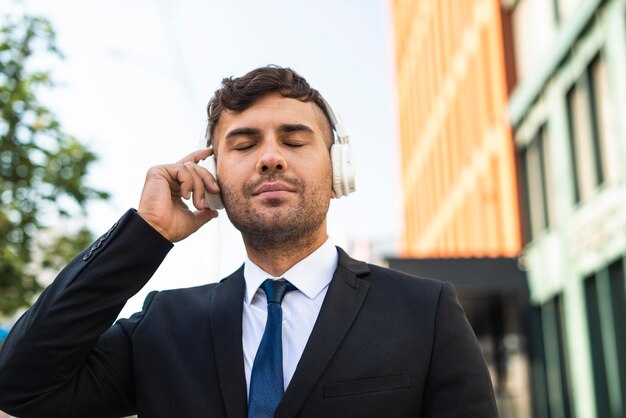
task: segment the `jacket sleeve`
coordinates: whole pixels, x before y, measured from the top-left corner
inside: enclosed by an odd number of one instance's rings
[[[134,384],[132,374],[132,353],[130,340],[134,327],[141,321],[142,313],[136,314],[122,326],[118,324],[111,326],[128,299],[142,288],[154,273],[173,245],[152,228],[133,210],[129,210],[110,230],[68,264],[54,281],[41,295],[37,301],[15,324],[0,353],[0,409],[21,417],[53,417],[129,415],[134,409]],[[152,300],[149,296],[144,307],[145,311]]]
[[[445,283],[440,294],[436,317],[434,344],[423,400],[424,399],[421,418],[477,418],[490,418],[498,416],[491,380],[481,351],[475,336],[458,301],[453,286]]]

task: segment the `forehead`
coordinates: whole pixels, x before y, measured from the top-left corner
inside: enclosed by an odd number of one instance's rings
[[[302,124],[308,126],[316,133],[325,137],[330,130],[329,124],[323,112],[313,101],[305,102],[296,99],[284,97],[278,93],[271,93],[261,98],[244,111],[238,112],[226,109],[222,113],[214,132],[214,139],[223,138],[230,130],[244,128],[252,128],[261,130],[278,128],[282,124]]]

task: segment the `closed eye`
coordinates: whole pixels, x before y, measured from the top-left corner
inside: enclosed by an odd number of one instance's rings
[[[232,148],[235,150],[238,151],[244,151],[252,148],[253,146],[254,148],[255,143],[249,142],[245,143],[238,144]]]
[[[235,147],[235,151],[246,151],[252,148],[254,145],[250,144],[252,145],[243,145],[239,147]]]
[[[304,146],[304,143],[298,142],[285,142],[285,145],[292,148],[298,148]]]

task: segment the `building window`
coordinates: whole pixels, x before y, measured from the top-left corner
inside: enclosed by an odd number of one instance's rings
[[[606,364],[604,354],[604,345],[602,340],[600,312],[599,306],[597,282],[595,275],[585,279],[585,296],[587,308],[587,317],[592,360],[597,417],[609,417],[610,405],[608,395],[608,388]]]
[[[568,92],[567,99],[571,146],[571,154],[574,170],[573,176],[575,193],[574,202],[584,201],[594,194],[595,190],[608,179],[616,179],[619,175],[619,167],[616,150],[612,148],[616,143],[611,114],[610,96],[606,65],[601,57],[597,56]]]
[[[584,282],[587,311],[587,318],[593,370],[593,379],[596,404],[596,413],[598,417],[616,418],[623,417],[622,413],[626,407],[626,293],[624,270],[624,260],[620,259],[597,273],[586,278]]]
[[[550,413],[548,393],[548,384],[546,372],[546,354],[542,321],[541,307],[531,307],[530,312],[530,345],[529,349],[531,368],[531,389],[533,410],[536,417],[550,417]]]
[[[548,416],[555,416],[566,418],[572,418],[568,361],[565,347],[566,335],[566,331],[564,327],[562,297],[559,295],[541,306],[541,320],[543,331],[543,338],[545,358],[545,379],[547,387],[547,393],[548,407],[550,412]]]
[[[618,260],[609,267],[609,274],[613,322],[615,335],[615,352],[617,357],[619,381],[620,393],[618,397],[622,400],[622,411],[626,417],[626,280],[624,272],[624,260]]]
[[[530,240],[554,223],[554,206],[552,202],[552,184],[550,172],[550,157],[548,136],[546,127],[543,125],[523,152],[523,161],[525,173],[526,185],[529,235]]]
[[[589,74],[595,122],[598,147],[600,151],[600,159],[603,172],[602,177],[607,181],[613,181],[618,180],[621,174],[619,158],[620,152],[618,144],[615,116],[615,112],[611,92],[609,81],[608,68],[605,60],[598,55],[592,62],[589,68]]]

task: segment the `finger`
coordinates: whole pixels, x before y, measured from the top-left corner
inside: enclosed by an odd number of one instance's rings
[[[195,170],[201,178],[204,183],[204,187],[211,193],[215,194],[220,193],[220,189],[219,184],[217,180],[209,170],[200,164],[197,164],[193,166]]]
[[[176,178],[176,171],[171,166],[165,165],[151,167],[147,172],[143,190],[142,193],[142,200],[145,196],[154,195],[156,190],[158,194],[166,191],[160,188],[163,187],[163,181],[172,196],[181,196],[180,185]]]
[[[192,195],[193,199],[193,203],[197,210],[201,210],[205,209],[205,194],[206,190],[205,187],[204,182],[199,172],[199,168],[197,164],[192,162],[187,162],[183,165],[188,169],[192,176],[193,182],[193,191]]]
[[[164,168],[169,178],[170,186],[174,196],[178,195],[185,199],[189,199],[194,187],[194,183],[193,176],[189,169],[183,164],[173,164],[164,166]]]
[[[176,163],[178,163],[192,162],[196,163],[204,159],[213,154],[213,152],[212,148],[208,147],[207,147],[193,152],[184,157]]]

